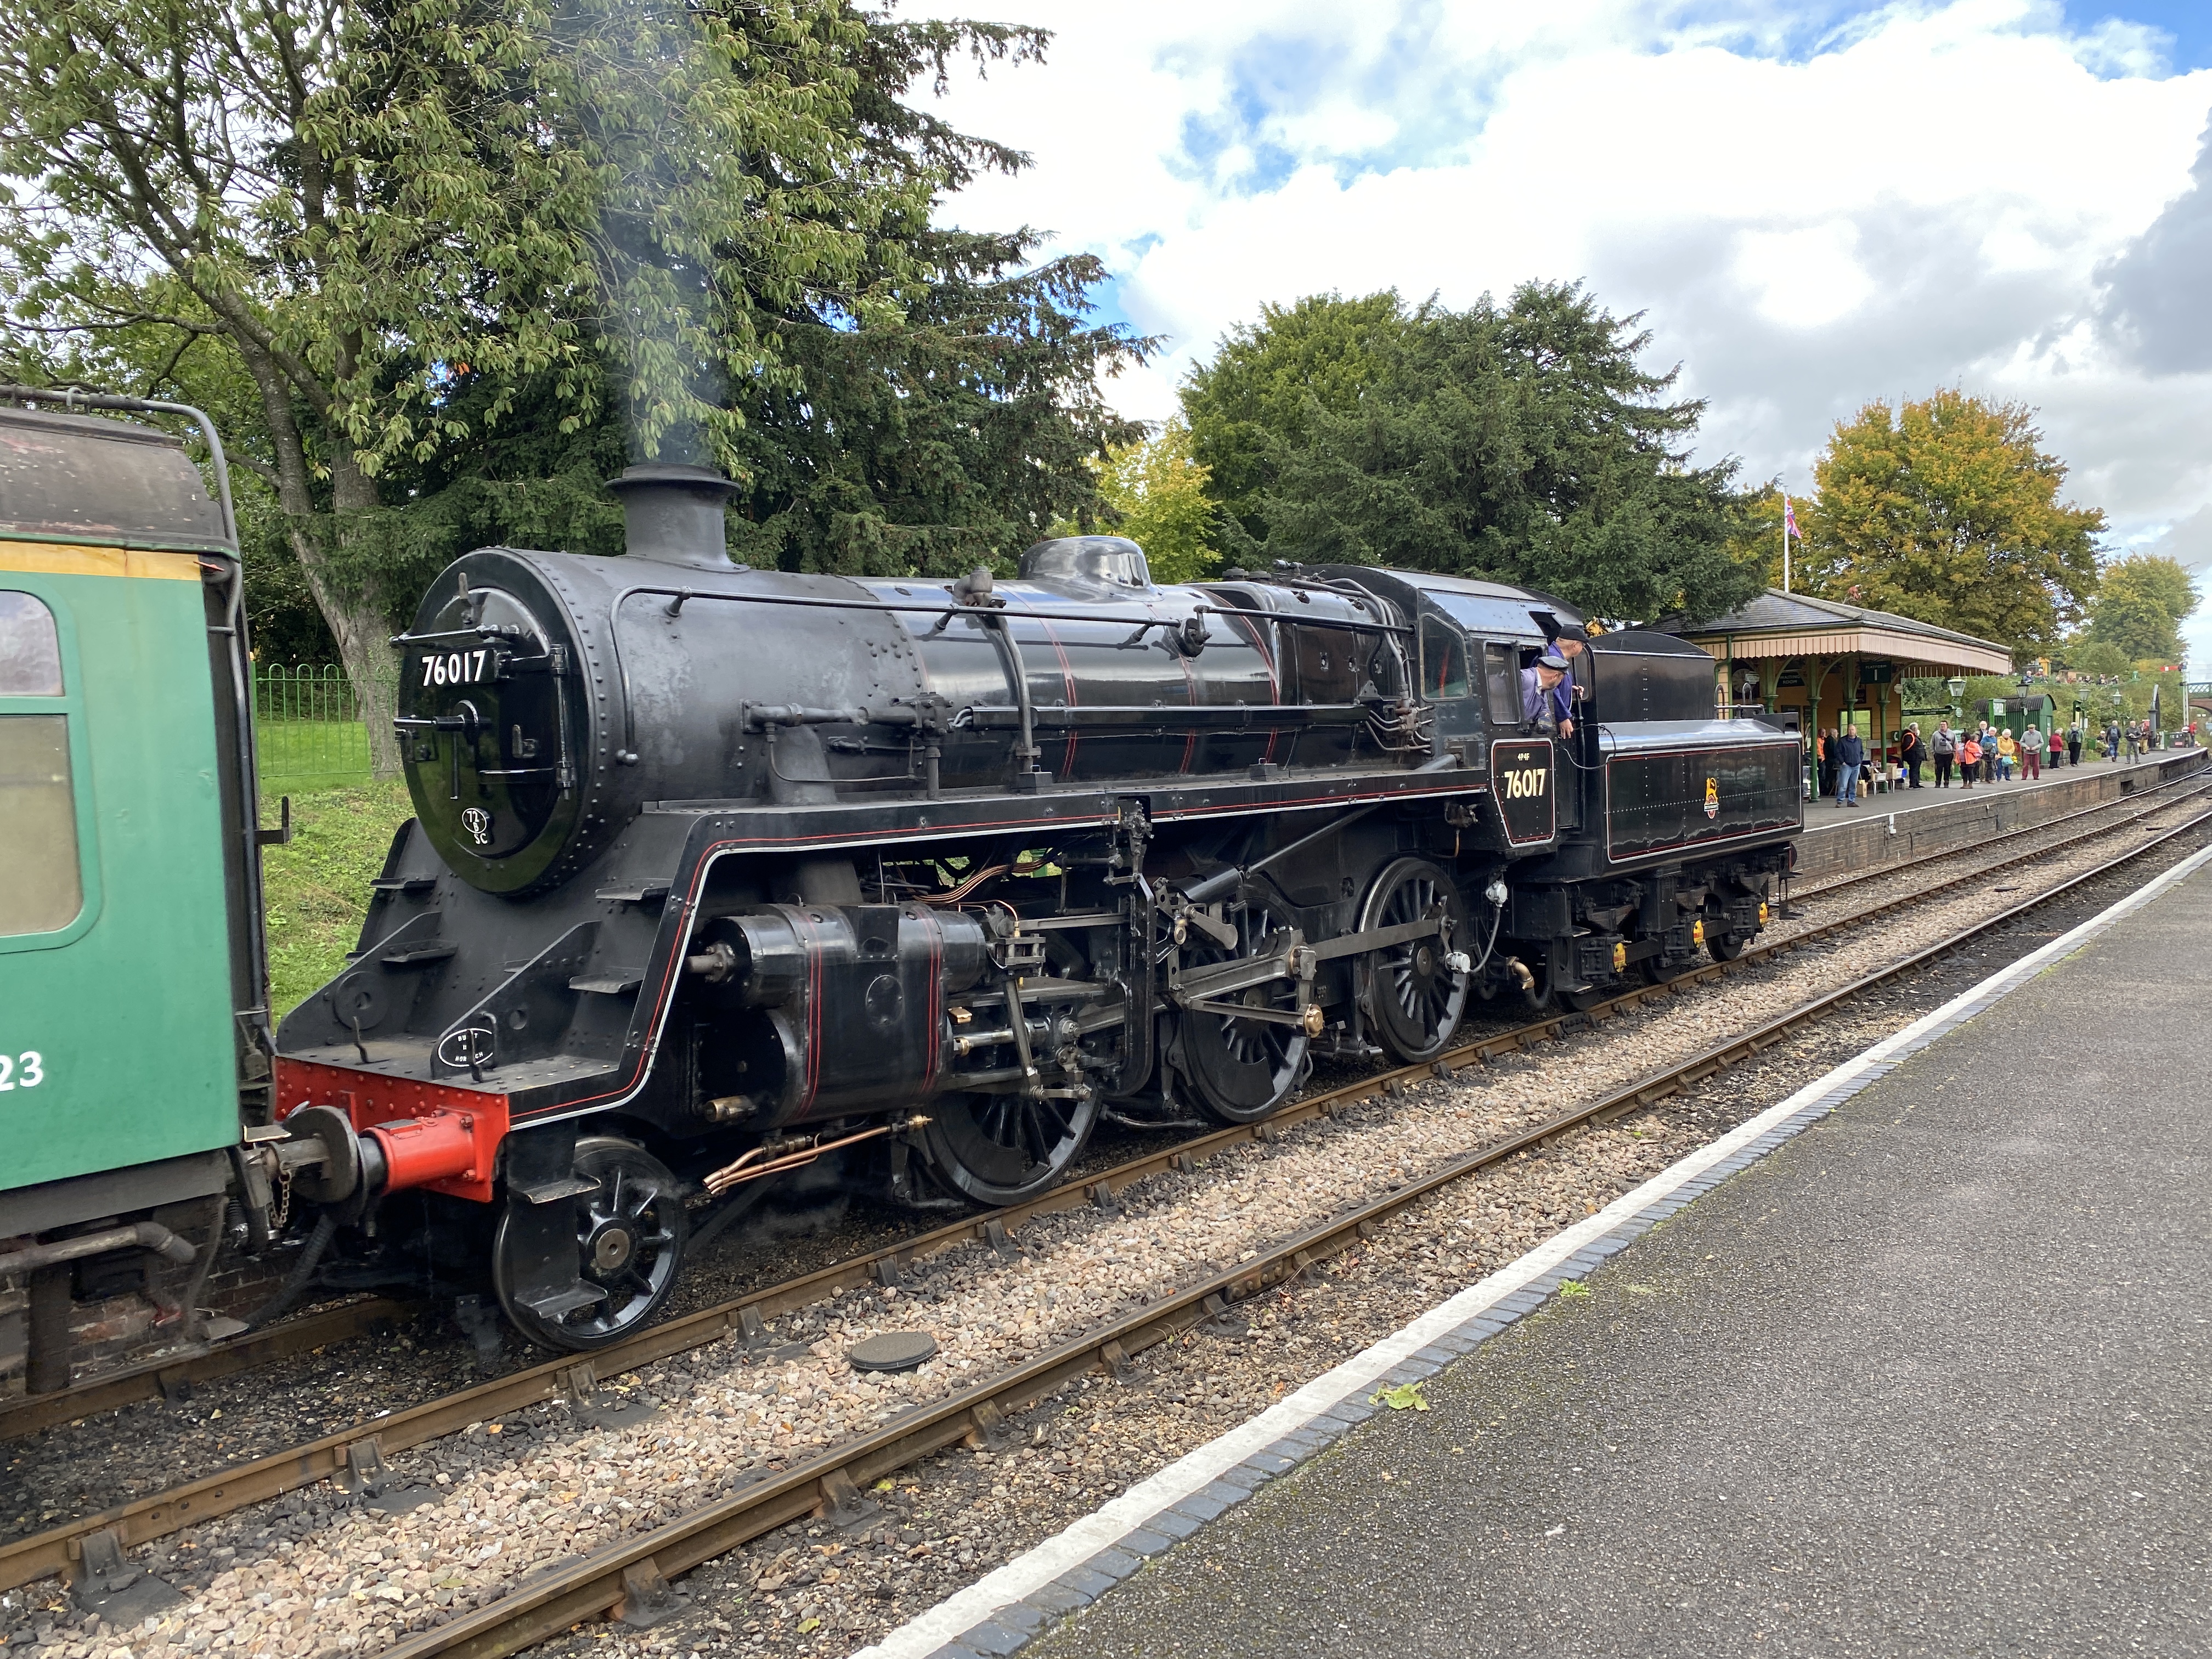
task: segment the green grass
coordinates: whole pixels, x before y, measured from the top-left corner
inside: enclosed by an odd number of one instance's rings
[[[256,721],[257,763],[264,793],[272,797],[290,792],[296,798],[307,791],[319,793],[371,786],[371,772],[365,726],[359,721],[264,719]]]
[[[294,839],[287,845],[265,848],[263,854],[266,929],[270,962],[272,1012],[278,1018],[338,973],[358,939],[372,881],[380,873],[393,834],[413,811],[404,781],[373,782],[365,779],[356,787],[292,791]],[[278,817],[280,787],[264,791],[264,823],[274,825]]]

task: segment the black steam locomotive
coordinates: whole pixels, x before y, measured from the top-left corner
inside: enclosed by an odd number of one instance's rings
[[[409,1189],[493,1207],[492,1274],[509,1316],[532,1339],[567,1349],[604,1345],[648,1319],[671,1291],[702,1192],[736,1204],[768,1178],[836,1152],[850,1177],[910,1201],[1015,1201],[1060,1179],[1100,1119],[1255,1121],[1279,1108],[1320,1054],[1419,1061],[1445,1049],[1470,999],[1577,1004],[1739,949],[1759,931],[1801,822],[1796,738],[1756,722],[1716,719],[1711,660],[1692,646],[1645,631],[1591,634],[1571,607],[1504,585],[1352,567],[1305,567],[1158,587],[1133,542],[1086,536],[1033,546],[1013,583],[849,579],[737,568],[724,552],[725,480],[701,469],[658,465],[623,475],[630,555],[618,560],[490,548],[461,557],[431,587],[407,635],[398,729],[417,817],[396,837],[351,966],[283,1023],[275,1081],[297,1194],[343,1222]],[[1535,729],[1522,672],[1555,641],[1579,641],[1572,735]]]

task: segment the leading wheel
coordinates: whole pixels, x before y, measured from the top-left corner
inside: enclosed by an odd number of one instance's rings
[[[598,1291],[586,1304],[553,1312],[531,1307],[517,1292],[544,1279],[544,1265],[523,1241],[533,1230],[517,1222],[516,1206],[527,1204],[519,1194],[511,1196],[494,1237],[494,1284],[507,1315],[525,1336],[545,1347],[572,1351],[594,1350],[622,1340],[646,1324],[664,1306],[676,1283],[690,1231],[679,1182],[669,1170],[636,1143],[609,1135],[579,1139],[573,1166],[577,1177],[594,1182],[592,1189],[564,1201],[572,1212],[578,1292]],[[559,1310],[559,1298],[546,1307]]]
[[[1082,1151],[1101,1109],[1096,1092],[1085,1098],[1030,1097],[1014,1093],[945,1095],[930,1105],[921,1146],[933,1175],[953,1193],[982,1205],[996,1207],[1024,1201],[1054,1186]]]
[[[1449,1046],[1464,1007],[1469,981],[1463,960],[1471,930],[1457,886],[1444,872],[1423,860],[1401,858],[1383,869],[1371,886],[1359,915],[1358,931],[1424,923],[1440,923],[1441,932],[1379,947],[1367,955],[1366,1013],[1384,1048],[1401,1064],[1417,1064],[1433,1060]]]
[[[1205,1111],[1225,1122],[1247,1124],[1277,1110],[1300,1081],[1310,1042],[1297,1018],[1296,980],[1279,976],[1211,1000],[1252,1011],[1245,1014],[1188,1007],[1180,1012],[1182,1057]],[[1192,933],[1183,951],[1184,969],[1267,955],[1279,948],[1288,925],[1265,902],[1251,902],[1234,915],[1238,942],[1233,949]]]

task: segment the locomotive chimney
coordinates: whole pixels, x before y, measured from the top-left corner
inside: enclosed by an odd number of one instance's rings
[[[675,462],[631,465],[607,485],[623,501],[628,555],[692,568],[728,571],[735,568],[727,555],[725,529],[725,505],[739,486],[713,468]]]

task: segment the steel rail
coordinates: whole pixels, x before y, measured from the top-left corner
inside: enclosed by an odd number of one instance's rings
[[[81,1380],[59,1391],[25,1396],[0,1406],[0,1442],[18,1439],[64,1423],[156,1399],[189,1400],[191,1387],[412,1319],[430,1304],[376,1296],[294,1316],[277,1324]]]
[[[794,1520],[814,1516],[838,1524],[867,1523],[871,1506],[859,1495],[867,1484],[953,1443],[992,1444],[1002,1433],[1006,1414],[1032,1404],[1071,1380],[1098,1371],[1125,1375],[1132,1354],[1172,1338],[1371,1237],[1381,1223],[1461,1180],[1562,1135],[1647,1108],[1760,1053],[1864,993],[1901,977],[2209,820],[2212,810],[2036,896],[1622,1089],[1441,1165],[1392,1192],[1303,1231],[1262,1254],[1059,1345],[1025,1364],[967,1387],[936,1404],[914,1408],[878,1429],[665,1524],[562,1566],[540,1571],[495,1600],[386,1649],[383,1659],[495,1659],[516,1653],[585,1620],[617,1613],[627,1599]]]
[[[1717,980],[1990,873],[1998,865],[1981,868],[1746,951],[1730,962],[1703,964],[1666,981],[1638,986],[1583,1011],[1565,1011],[1459,1046],[1435,1060],[1382,1071],[1294,1102],[1262,1121],[1216,1130],[1071,1181],[1033,1200],[952,1222],[663,1323],[589,1355],[567,1355],[0,1545],[0,1591],[75,1570],[88,1535],[111,1530],[125,1549],[344,1474],[369,1450],[384,1456],[445,1437],[483,1419],[561,1398],[589,1409],[599,1382],[735,1334],[750,1345],[766,1345],[765,1321],[863,1285],[897,1284],[902,1267],[957,1246],[981,1243],[1011,1255],[1012,1232],[1029,1219],[1085,1206],[1104,1207],[1130,1183],[1194,1164],[1239,1144],[1271,1141],[1285,1130],[1381,1096],[1401,1095],[1410,1082],[1441,1076],[1589,1028],[1612,1016]],[[2084,832],[2063,846],[2132,828],[2132,820]],[[2014,856],[2007,865],[2048,854],[2047,847]]]

